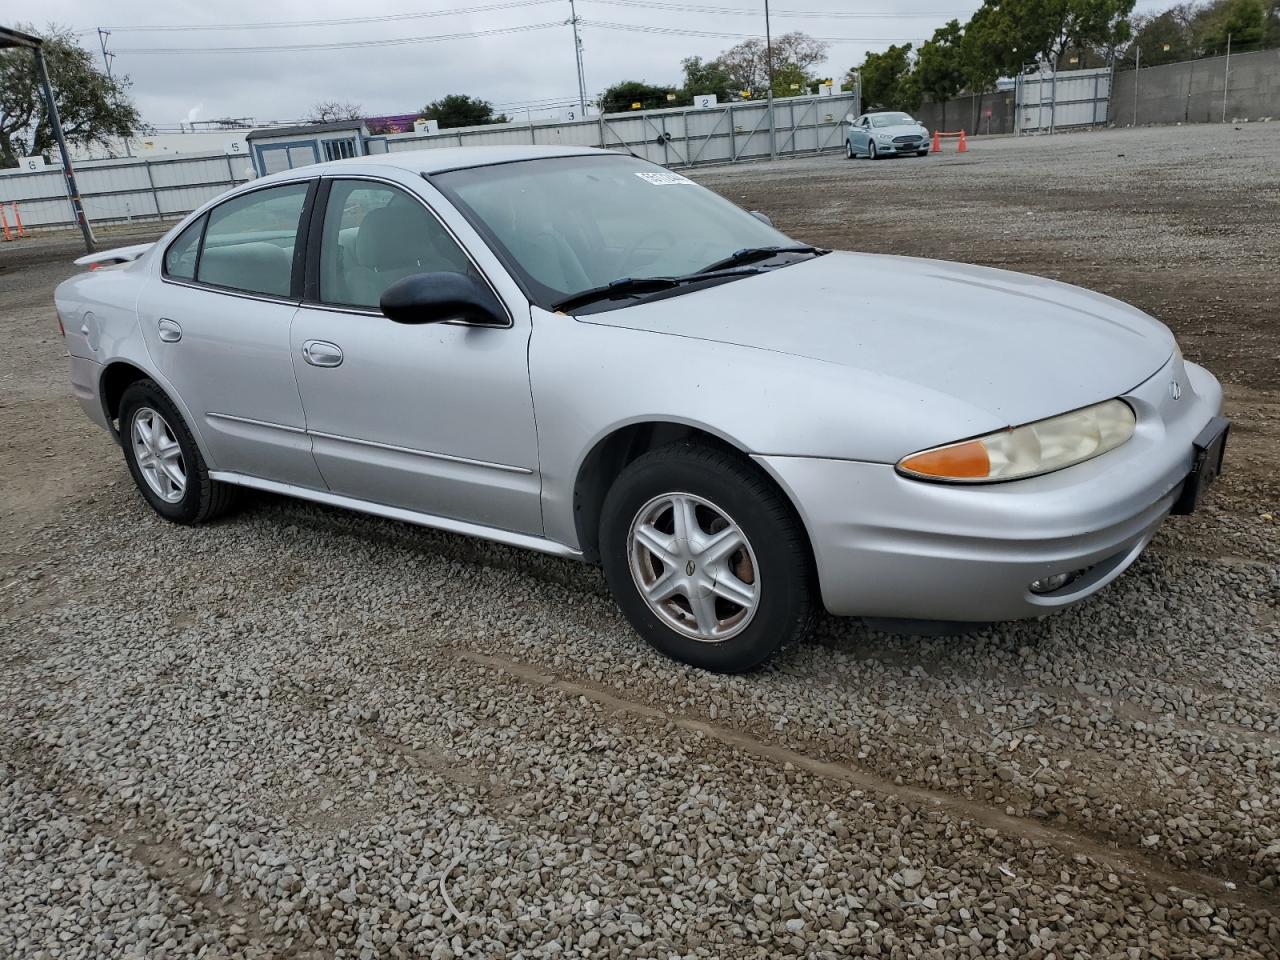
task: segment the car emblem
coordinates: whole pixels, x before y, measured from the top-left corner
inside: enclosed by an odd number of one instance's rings
[[[696,566],[694,561],[690,560],[687,564],[686,569],[686,575],[691,576],[695,573]]]
[[[1175,380],[1170,383],[1170,394],[1173,400],[1178,401],[1181,396],[1181,388],[1179,383]]]

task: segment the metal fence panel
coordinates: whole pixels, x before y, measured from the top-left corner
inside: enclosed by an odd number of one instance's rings
[[[1053,132],[1058,129],[1100,125],[1106,125],[1112,84],[1112,67],[1103,67],[1083,70],[1046,72],[1018,77],[1016,90],[1018,133]]]
[[[93,223],[176,217],[254,176],[242,159],[213,153],[209,155],[159,159],[137,158],[86,164],[77,167],[77,180],[87,216]],[[0,171],[0,203],[17,202],[25,226],[73,225],[75,220],[61,171],[55,169],[36,172]]]
[[[680,167],[810,153],[843,148],[845,115],[859,111],[856,93],[830,96],[781,98],[774,102],[771,129],[769,105],[762,101],[723,104],[707,109],[679,108],[607,115],[569,122],[506,124],[443,131],[433,135],[394,136],[385,141],[388,152],[461,146],[534,144],[597,147],[632,153],[665,166]],[[99,222],[176,217],[254,176],[244,159],[219,153],[162,158],[132,158],[80,165],[77,176],[88,219]],[[18,201],[25,226],[71,225],[75,220],[60,170],[0,172],[0,203]]]

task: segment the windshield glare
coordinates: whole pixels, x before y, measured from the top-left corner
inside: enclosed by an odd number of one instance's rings
[[[874,127],[884,127],[915,124],[916,122],[912,117],[904,113],[887,113],[883,114],[873,115],[870,118],[871,122]]]
[[[793,244],[786,236],[715,193],[659,166],[621,154],[540,159],[457,170],[430,177],[484,236],[536,303],[545,307],[578,293],[623,278],[684,275],[695,272],[744,248]]]

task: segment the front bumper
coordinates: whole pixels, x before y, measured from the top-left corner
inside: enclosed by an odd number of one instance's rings
[[[876,142],[877,152],[883,155],[904,154],[908,154],[913,155],[919,152],[928,152],[930,145],[929,140],[925,140],[918,143],[904,144],[888,143],[888,144]]]
[[[1194,460],[1193,440],[1221,408],[1221,389],[1213,375],[1175,355],[1159,372],[1123,396],[1138,414],[1135,434],[1125,445],[1091,461],[1039,477],[991,485],[961,486],[905,479],[889,464],[810,458],[762,456],[756,458],[783,486],[800,512],[813,545],[824,603],[832,614],[894,618],[989,621],[1039,616],[1083,599],[1121,575],[1149,543],[1175,501]],[[1028,584],[1045,576],[1085,570],[1059,591],[1033,595]]]

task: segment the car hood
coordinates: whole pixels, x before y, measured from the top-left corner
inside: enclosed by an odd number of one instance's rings
[[[873,135],[885,135],[889,136],[912,135],[914,134],[924,136],[928,134],[921,124],[911,123],[913,124],[900,124],[887,127],[875,127],[869,128],[868,132]]]
[[[1167,327],[1132,306],[1081,288],[1025,274],[927,259],[836,252],[814,259],[703,290],[583,317],[582,321],[744,346],[841,365],[948,396],[988,412],[1004,425],[1029,422],[1123,394],[1153,375],[1170,357],[1176,345]]]

